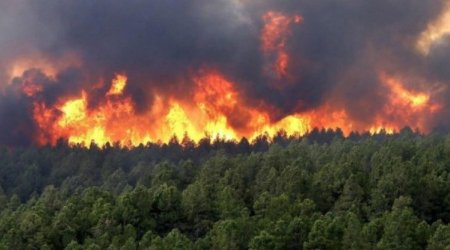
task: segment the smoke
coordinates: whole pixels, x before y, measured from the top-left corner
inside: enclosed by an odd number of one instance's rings
[[[219,71],[236,84],[235,88],[244,96],[246,104],[256,107],[272,107],[272,119],[276,120],[293,113],[310,111],[327,103],[345,109],[354,123],[371,123],[388,98],[385,94],[385,87],[380,81],[380,72],[385,72],[403,79],[409,88],[419,90],[442,89],[436,97],[444,102],[443,112],[447,113],[450,104],[447,87],[450,82],[450,36],[443,37],[432,46],[428,55],[417,52],[416,43],[420,34],[445,11],[445,0],[381,0],[375,1],[353,0],[333,0],[313,1],[305,0],[267,1],[245,0],[198,0],[184,1],[174,0],[158,1],[80,0],[76,1],[62,0],[39,1],[27,0],[3,0],[0,4],[0,80],[4,90],[0,100],[0,144],[28,144],[37,128],[32,116],[32,101],[39,100],[48,105],[54,104],[58,98],[79,95],[82,89],[87,90],[91,107],[101,104],[101,98],[108,89],[95,83],[111,80],[116,73],[125,72],[130,80],[125,93],[131,97],[138,112],[144,112],[154,104],[152,92],[166,93],[188,101],[194,90],[193,74],[197,74],[206,67]],[[262,52],[260,34],[264,24],[261,16],[270,10],[290,15],[301,15],[303,20],[300,25],[289,25],[290,33],[284,48],[290,57],[287,73],[289,77],[279,79],[267,73],[267,59]],[[38,65],[23,70],[22,74],[13,79],[10,74],[12,65],[20,59],[36,53],[48,62],[60,62],[50,68],[56,70],[53,75]],[[38,95],[31,97],[18,93],[17,89],[27,78],[43,87]],[[429,128],[450,126],[448,119],[438,115],[429,121]],[[62,66],[68,54],[76,54],[78,63]],[[246,124],[245,117],[235,124]]]
[[[2,129],[2,133],[0,133],[0,143],[8,145],[28,145],[32,143],[34,133],[36,132],[36,129],[33,118],[29,113],[30,107],[27,102],[22,99],[23,98],[16,93],[7,92],[0,100],[0,128]]]

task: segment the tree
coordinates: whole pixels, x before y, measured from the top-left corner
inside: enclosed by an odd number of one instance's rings
[[[151,245],[149,249],[152,250],[164,250],[168,249],[179,250],[187,250],[191,249],[191,243],[189,239],[185,236],[177,229],[173,229],[172,231],[163,238],[158,237],[153,240]]]
[[[384,219],[384,232],[377,246],[378,248],[383,249],[421,249],[425,247],[428,231],[427,225],[420,222],[420,221],[414,214],[411,208],[408,207],[412,200],[408,197],[400,197],[395,201],[391,212],[385,214]]]
[[[315,221],[312,227],[311,231],[308,236],[308,240],[304,244],[304,249],[342,249],[342,239],[344,231],[345,226],[343,222],[342,218],[337,217],[333,218],[330,213],[327,215],[322,217]]]
[[[247,245],[251,235],[250,227],[246,220],[242,218],[238,219],[230,220],[222,220],[217,222],[209,233],[211,238],[212,248],[220,250],[243,249],[247,248]]]
[[[439,250],[450,249],[450,226],[440,224],[442,225],[439,225],[434,233],[431,237],[428,243],[427,250]]]

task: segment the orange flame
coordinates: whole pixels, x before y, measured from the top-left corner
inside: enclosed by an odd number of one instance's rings
[[[264,26],[262,31],[261,36],[262,49],[264,53],[268,55],[275,54],[276,56],[275,63],[269,67],[269,71],[275,71],[279,79],[287,76],[288,72],[288,67],[290,58],[286,50],[287,39],[290,33],[289,27],[292,23],[296,24],[300,24],[303,20],[301,16],[296,15],[292,16],[287,16],[280,12],[270,11],[263,15]]]
[[[33,115],[39,131],[35,139],[38,144],[55,144],[59,138],[66,138],[70,144],[89,144],[92,140],[99,145],[116,142],[123,146],[133,146],[149,142],[169,142],[173,137],[182,138],[187,134],[191,140],[198,141],[206,136],[231,140],[238,140],[244,136],[251,140],[265,133],[271,137],[283,130],[289,135],[302,135],[315,128],[341,128],[345,136],[354,131],[363,131],[393,133],[408,125],[414,126],[424,132],[428,132],[427,119],[442,108],[435,99],[434,93],[430,92],[408,89],[404,79],[380,72],[379,77],[386,91],[380,94],[385,102],[379,108],[380,112],[376,112],[371,121],[360,121],[352,117],[352,113],[341,102],[331,99],[312,110],[287,114],[279,120],[273,120],[274,113],[280,114],[280,110],[263,102],[251,105],[246,100],[246,96],[233,81],[215,69],[207,68],[191,76],[194,87],[191,94],[192,98],[187,100],[164,92],[152,91],[153,99],[152,107],[144,112],[138,112],[132,99],[126,92],[128,78],[125,73],[117,74],[112,81],[108,91],[95,106],[89,102],[89,92],[85,90],[70,98],[61,97],[54,106],[49,107],[39,101],[34,102]],[[262,16],[264,24],[261,34],[261,49],[270,62],[267,73],[276,73],[277,81],[289,77],[290,56],[286,47],[292,24],[300,24],[303,20],[301,16],[295,15],[290,16],[279,12],[270,11]],[[22,85],[22,92],[30,98],[43,90],[41,84],[25,79]],[[45,63],[48,67],[44,73],[55,74],[58,67]]]
[[[372,132],[379,132],[383,130],[388,133],[392,133],[399,130],[404,126],[411,125],[423,132],[429,131],[427,125],[427,121],[431,115],[435,113],[441,109],[441,105],[433,101],[431,93],[415,91],[407,89],[399,78],[393,77],[381,72],[380,77],[381,82],[385,85],[388,91],[388,99],[386,104],[382,108],[383,112],[381,112],[377,115],[375,124],[369,129]]]
[[[105,96],[105,101],[93,108],[89,108],[88,95],[84,90],[78,97],[60,101],[54,108],[36,102],[34,111],[35,121],[42,132],[36,139],[40,144],[48,143],[55,144],[58,138],[66,138],[72,144],[87,144],[93,141],[102,146],[108,142],[118,142],[124,146],[131,146],[152,141],[169,142],[173,136],[182,138],[187,134],[193,141],[198,141],[206,136],[217,137],[229,140],[238,140],[243,137],[254,139],[261,134],[273,136],[282,129],[289,135],[302,135],[316,127],[341,128],[346,135],[355,130],[362,130],[377,133],[381,132],[392,133],[399,130],[404,126],[412,124],[423,131],[427,130],[425,121],[428,114],[438,111],[440,106],[433,102],[431,94],[407,89],[399,79],[380,73],[380,78],[388,91],[387,102],[382,108],[383,112],[375,114],[374,122],[370,124],[353,123],[345,110],[335,105],[327,104],[307,112],[288,115],[280,120],[273,122],[267,108],[252,107],[244,102],[245,97],[235,88],[236,84],[214,70],[207,70],[193,78],[196,87],[194,91],[192,102],[181,101],[173,97],[155,93],[155,100],[151,109],[143,113],[137,113],[131,98],[123,95],[123,89],[126,85],[126,75],[117,75],[113,81],[111,88]]]
[[[113,80],[112,85],[110,89],[107,93],[106,95],[108,96],[111,95],[121,95],[126,87],[127,81],[128,80],[126,75],[117,74],[115,79]]]
[[[300,115],[291,115],[277,122],[271,122],[269,113],[247,106],[238,91],[234,88],[235,84],[229,81],[216,71],[208,71],[204,74],[194,78],[196,88],[192,103],[185,103],[172,98],[158,95],[152,109],[142,114],[137,113],[130,97],[123,96],[122,92],[116,90],[126,86],[126,75],[118,75],[113,81],[111,89],[105,96],[105,102],[94,108],[89,108],[87,93],[83,91],[79,97],[61,101],[59,105],[48,107],[42,104],[36,103],[34,112],[35,120],[42,131],[50,131],[38,138],[39,143],[49,143],[54,144],[60,138],[66,138],[72,144],[82,143],[86,144],[92,141],[99,145],[103,145],[109,142],[118,142],[122,145],[126,146],[155,141],[167,142],[174,136],[181,138],[187,134],[193,141],[198,141],[206,136],[217,137],[229,140],[237,140],[244,136],[251,139],[265,132],[272,136],[280,130],[284,130],[290,134],[303,134],[311,129],[309,117]],[[241,118],[245,117],[243,121],[232,121]],[[116,98],[109,98],[113,92]],[[117,88],[118,83],[121,87]]]

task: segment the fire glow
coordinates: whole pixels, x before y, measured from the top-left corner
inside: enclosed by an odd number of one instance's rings
[[[134,146],[151,142],[167,143],[174,137],[181,139],[187,137],[196,142],[205,137],[218,138],[229,140],[240,140],[243,136],[251,140],[264,133],[270,137],[283,130],[288,136],[300,136],[315,128],[340,128],[346,136],[353,131],[369,131],[374,134],[382,131],[393,133],[407,125],[425,132],[429,131],[425,120],[427,115],[435,113],[442,107],[433,100],[433,94],[428,92],[408,89],[402,79],[379,72],[379,80],[383,84],[385,101],[378,112],[370,122],[362,123],[353,119],[346,107],[330,99],[315,108],[299,112],[293,112],[274,119],[273,113],[281,112],[276,106],[263,102],[256,105],[246,101],[246,94],[239,85],[217,68],[206,66],[192,73],[189,77],[194,88],[190,90],[191,98],[183,98],[153,89],[149,91],[153,101],[151,107],[139,112],[132,98],[127,91],[129,81],[127,72],[116,73],[115,77],[92,85],[98,85],[105,90],[96,103],[92,106],[90,89],[84,89],[68,97],[59,97],[54,105],[48,105],[36,98],[33,104],[33,116],[39,131],[33,141],[39,144],[55,144],[59,138],[64,138],[71,144],[87,144],[94,142],[99,145],[118,142],[121,146]],[[293,25],[301,25],[304,19],[298,15],[286,15],[280,12],[270,11],[261,16],[263,24],[260,37],[262,55],[266,57],[265,72],[278,83],[283,83],[283,79],[289,78],[291,56],[287,47]],[[44,89],[41,84],[25,78],[20,90],[31,99]],[[44,68],[53,77],[56,67],[46,64]],[[19,67],[15,67],[12,75],[16,75]]]
[[[286,45],[287,39],[290,34],[290,25],[295,24],[300,24],[303,20],[301,16],[295,15],[291,16],[287,16],[279,12],[268,11],[263,17],[264,25],[261,36],[262,51],[269,57],[275,55],[274,61],[268,68],[268,72],[275,72],[277,77],[280,78],[286,77],[288,73],[289,60],[290,60],[289,56],[286,50]]]
[[[109,142],[117,142],[125,146],[131,146],[152,141],[167,142],[175,136],[181,140],[187,135],[191,140],[198,141],[207,136],[229,140],[238,140],[243,137],[253,139],[264,133],[272,137],[279,131],[283,130],[289,135],[302,135],[316,127],[328,127],[335,128],[339,127],[347,134],[354,130],[348,119],[346,112],[325,107],[309,112],[289,115],[278,121],[271,121],[268,112],[248,106],[242,100],[243,96],[234,88],[234,84],[219,73],[214,71],[208,71],[202,76],[194,78],[196,88],[192,103],[187,103],[173,99],[169,97],[157,96],[152,109],[143,114],[138,114],[135,109],[130,98],[123,95],[123,90],[126,86],[127,76],[119,74],[112,81],[110,89],[105,96],[105,103],[91,110],[89,109],[87,94],[83,91],[79,97],[62,101],[60,105],[48,108],[37,103],[35,109],[35,119],[43,131],[51,131],[51,136],[40,138],[39,143],[44,144],[49,143],[54,144],[58,138],[67,138],[70,144],[85,144],[93,141],[101,146]],[[402,124],[391,123],[388,118],[392,115],[396,116],[411,115],[417,112],[434,112],[433,107],[428,104],[430,96],[424,93],[415,94],[405,89],[395,78],[385,78],[386,85],[390,90],[390,102],[386,104],[385,110],[388,116],[378,118],[377,124],[362,128],[375,133],[384,130],[389,133],[401,129]],[[245,126],[232,126],[230,121],[236,114],[246,117]],[[402,107],[398,111],[395,107]]]

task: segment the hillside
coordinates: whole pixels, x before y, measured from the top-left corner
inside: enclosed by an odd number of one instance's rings
[[[0,168],[1,182],[0,249],[443,249],[450,246],[450,136],[434,135],[422,136],[404,128],[400,134],[356,135],[345,139],[339,131],[317,131],[301,138],[287,137],[282,133],[270,140],[262,136],[252,143],[203,140],[197,145],[186,139],[180,143],[176,140],[164,145],[150,144],[129,149],[108,145],[102,148],[93,145],[89,147],[71,146],[61,143],[54,147],[3,148],[0,153]]]

